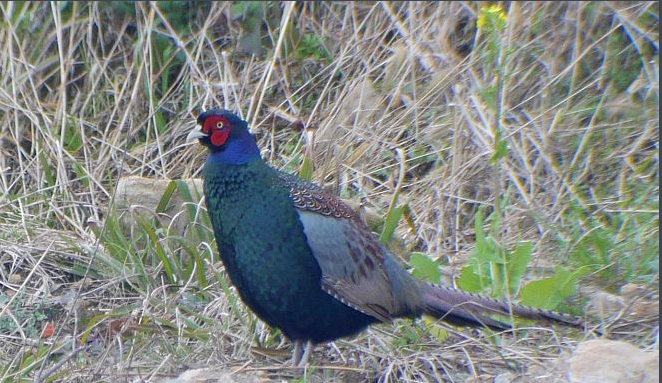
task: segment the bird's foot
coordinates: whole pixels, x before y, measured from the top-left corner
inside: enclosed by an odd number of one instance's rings
[[[303,354],[303,341],[299,340],[294,340],[293,343],[292,359],[291,360],[293,366],[298,366],[300,361],[301,361]]]
[[[311,355],[314,347],[312,341],[308,340],[305,345],[304,347],[304,351],[300,361],[299,362],[298,367],[303,367],[307,365]]]
[[[313,343],[309,340],[305,342],[301,340],[295,340],[294,343],[292,359],[292,365],[299,367],[303,367],[307,364],[311,354],[314,347]]]

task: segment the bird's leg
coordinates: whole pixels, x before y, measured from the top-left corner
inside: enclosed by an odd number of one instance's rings
[[[298,366],[302,358],[303,354],[303,342],[304,341],[300,340],[293,341],[292,361],[292,365],[297,366]]]
[[[303,367],[307,364],[311,354],[314,347],[314,346],[311,340],[307,340],[305,345],[304,348],[303,354],[298,364],[296,365],[299,367]]]

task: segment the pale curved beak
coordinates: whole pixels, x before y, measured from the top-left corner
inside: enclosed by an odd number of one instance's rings
[[[202,133],[201,128],[197,126],[196,127],[196,128],[190,131],[186,138],[186,141],[189,142],[194,141],[192,140],[203,138],[207,136],[206,134]]]

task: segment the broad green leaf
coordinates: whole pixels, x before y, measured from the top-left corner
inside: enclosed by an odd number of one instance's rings
[[[561,266],[557,266],[555,275],[551,277],[539,280],[533,281],[524,286],[520,292],[522,304],[541,308],[549,310],[555,309],[561,301],[573,295],[576,290],[576,283],[579,277],[585,273],[582,269],[573,273]]]
[[[473,293],[478,293],[482,292],[482,285],[480,276],[474,272],[474,269],[471,265],[462,268],[461,275],[457,282],[459,286],[462,290]]]
[[[517,291],[522,277],[526,271],[528,265],[532,257],[533,243],[529,242],[517,244],[515,249],[508,259],[508,266],[507,264],[510,291],[512,295]]]
[[[556,308],[561,301],[558,294],[558,290],[559,280],[557,276],[543,279],[530,282],[522,288],[520,292],[522,304],[550,310]]]
[[[438,263],[431,259],[423,253],[416,252],[412,254],[409,263],[413,268],[412,272],[414,276],[420,279],[428,281],[434,283],[439,283],[441,279],[441,274]]]
[[[485,263],[492,262],[501,264],[505,263],[505,262],[502,256],[500,247],[492,237],[488,237],[480,241],[480,249],[479,248],[479,244],[477,239],[477,246],[472,253],[472,257],[479,263]]]
[[[572,272],[566,268],[562,266],[558,266],[556,270],[559,277],[559,294],[562,300],[567,298],[575,294],[577,285],[576,284],[579,277],[584,274],[583,270],[579,270]]]

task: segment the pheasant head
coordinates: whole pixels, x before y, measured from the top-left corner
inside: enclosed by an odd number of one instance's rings
[[[201,127],[191,131],[187,137],[187,140],[198,139],[199,143],[208,148],[211,153],[210,159],[213,161],[218,161],[231,164],[243,164],[255,159],[260,158],[260,152],[254,136],[249,132],[247,122],[228,110],[220,109],[212,109],[200,114],[196,123]]]

